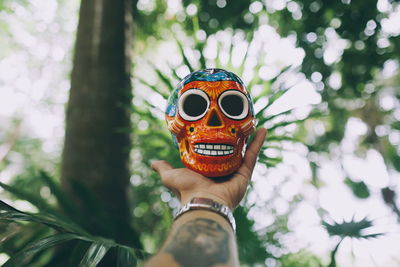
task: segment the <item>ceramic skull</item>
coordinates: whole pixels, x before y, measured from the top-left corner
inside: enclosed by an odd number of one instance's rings
[[[255,129],[255,121],[252,100],[240,78],[233,73],[220,69],[206,69],[191,73],[182,80],[176,87],[169,98],[166,113],[166,119],[168,127],[179,150],[181,159],[185,166],[207,177],[218,177],[230,174],[237,170],[242,163],[243,149],[248,137]]]

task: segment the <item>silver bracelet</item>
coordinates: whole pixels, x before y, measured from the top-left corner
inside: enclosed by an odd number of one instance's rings
[[[232,212],[229,208],[228,206],[218,203],[210,199],[206,198],[193,198],[191,201],[182,206],[175,216],[174,219],[176,219],[183,214],[191,210],[206,210],[215,212],[221,215],[226,219],[227,219],[230,224],[235,232],[236,228],[236,224]]]

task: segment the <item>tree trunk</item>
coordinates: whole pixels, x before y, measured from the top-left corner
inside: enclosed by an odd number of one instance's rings
[[[130,132],[130,110],[132,97],[131,92],[130,78],[131,64],[130,60],[131,12],[129,0],[83,0],[81,4],[71,83],[70,97],[66,114],[66,131],[61,170],[61,179],[63,187],[73,198],[84,211],[87,226],[92,233],[112,238],[116,241],[139,248],[138,239],[129,226],[130,222],[130,208],[127,192],[130,174],[129,165],[129,155],[131,147]]]

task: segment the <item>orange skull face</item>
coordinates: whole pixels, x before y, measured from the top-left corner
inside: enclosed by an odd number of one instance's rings
[[[209,74],[208,80],[202,76],[203,80],[189,79],[185,78],[177,89],[176,96],[171,96],[166,116],[169,129],[176,138],[182,162],[189,168],[208,177],[216,177],[228,175],[235,171],[240,167],[242,160],[243,148],[247,138],[255,130],[255,123],[251,99],[240,79],[232,73],[217,69],[208,69],[199,72]],[[236,79],[225,78],[220,72],[227,73]],[[220,73],[216,78],[211,75]]]

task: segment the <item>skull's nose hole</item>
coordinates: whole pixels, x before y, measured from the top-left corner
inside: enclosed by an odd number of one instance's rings
[[[222,124],[221,120],[220,119],[215,110],[210,111],[212,112],[208,120],[207,125],[210,126],[214,127],[221,126]]]

